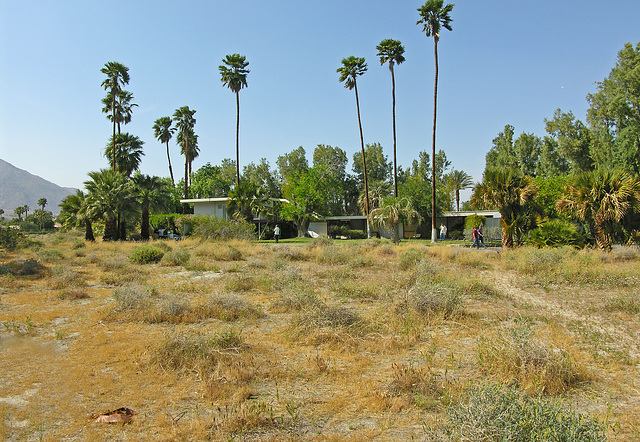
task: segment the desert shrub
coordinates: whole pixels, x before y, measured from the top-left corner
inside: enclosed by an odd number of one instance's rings
[[[323,247],[316,252],[316,262],[324,264],[331,264],[335,265],[346,264],[350,262],[354,257],[353,253],[346,247],[330,246],[332,247]]]
[[[183,266],[188,263],[190,258],[190,254],[187,250],[183,249],[178,249],[180,250],[170,251],[163,256],[160,263],[165,266]]]
[[[228,290],[238,292],[244,292],[249,291],[257,287],[257,279],[251,274],[243,273],[239,273],[233,275],[226,280],[225,284],[225,288]]]
[[[81,239],[75,239],[71,247],[74,250],[80,249],[86,247],[85,241]]]
[[[205,257],[220,261],[239,261],[243,259],[243,252],[236,247],[222,242],[205,242],[197,247],[194,253],[197,256]]]
[[[83,288],[65,288],[58,293],[58,298],[62,300],[68,300],[85,299],[90,297],[86,290]]]
[[[0,265],[0,275],[9,274],[16,276],[42,276],[45,269],[37,260],[30,258],[28,259],[17,259]]]
[[[164,255],[164,251],[163,251],[157,247],[149,245],[143,245],[137,247],[133,249],[129,255],[129,261],[139,264],[145,264],[156,263],[160,261]]]
[[[393,243],[392,243],[388,241],[380,243],[382,244],[377,248],[379,255],[395,256],[398,250]]]
[[[261,309],[256,305],[237,296],[231,295],[218,295],[210,297],[202,308],[207,317],[213,317],[225,321],[236,321],[240,319],[258,319],[264,315]]]
[[[441,315],[446,319],[462,312],[462,297],[460,291],[455,287],[449,284],[430,281],[418,281],[403,297],[402,295],[396,305],[396,313],[403,314],[408,311],[414,311],[422,315]]]
[[[215,216],[203,216],[187,215],[177,218],[175,221],[176,226],[182,231],[186,225],[191,235],[196,237],[210,239],[230,239],[234,238],[250,240],[256,238],[256,230],[255,225],[244,220],[227,220],[219,218]]]
[[[530,232],[528,243],[540,247],[553,247],[568,246],[583,247],[585,243],[585,239],[579,228],[576,224],[566,220],[558,219],[551,219]]]
[[[479,253],[473,249],[465,248],[455,248],[459,250],[452,251],[452,257],[453,262],[460,264],[466,267],[476,268],[482,270],[492,268],[491,260],[493,258],[489,255],[484,253]]]
[[[308,248],[323,247],[332,246],[333,244],[333,240],[327,236],[326,235],[322,235],[312,239],[307,245]]]
[[[423,252],[415,248],[411,248],[404,251],[400,254],[400,267],[402,270],[406,270],[415,266],[423,257]]]
[[[353,338],[363,336],[370,328],[366,321],[355,311],[344,307],[329,307],[322,303],[309,309],[305,309],[297,313],[292,317],[291,326],[292,335],[297,338],[302,338],[315,345],[321,344],[327,342],[353,343]]]
[[[160,241],[155,241],[153,244],[153,246],[158,248],[165,252],[170,252],[173,250],[172,248],[167,241],[163,240],[158,240]]]
[[[478,299],[489,298],[500,298],[504,295],[497,289],[493,283],[484,281],[477,278],[472,279],[458,281],[457,283],[461,288],[465,295],[471,297]]]
[[[276,258],[283,259],[289,261],[302,261],[307,259],[306,255],[301,247],[293,247],[286,245],[277,248],[276,254]]]
[[[164,342],[156,352],[155,362],[163,367],[185,372],[195,372],[204,375],[213,373],[219,365],[239,354],[246,346],[240,333],[234,330],[229,330],[223,333],[211,335],[179,333],[172,334],[166,337]]]
[[[292,311],[301,311],[305,309],[311,309],[320,307],[322,305],[322,301],[318,297],[313,291],[313,290],[307,287],[300,287],[300,290],[290,290],[282,294],[280,298],[272,303],[270,310],[276,313],[284,313]]]
[[[60,251],[56,249],[44,248],[40,248],[36,253],[40,261],[45,262],[51,263],[53,262],[57,262],[63,259],[64,255]]]
[[[136,283],[132,283],[115,288],[113,292],[113,297],[116,304],[112,311],[116,313],[123,313],[135,316],[138,316],[151,307],[153,303],[153,299],[156,295],[155,291],[146,286]]]
[[[52,276],[49,282],[50,286],[54,289],[59,289],[73,287],[82,287],[86,284],[85,280],[82,275],[75,271],[67,267],[59,266],[53,268],[51,272]]]
[[[25,245],[25,239],[23,234],[19,231],[15,229],[9,228],[0,227],[0,246],[8,250],[12,250]]]
[[[569,257],[576,255],[576,251],[568,247],[552,248],[541,248],[523,247],[515,250],[504,251],[501,255],[503,261],[507,267],[529,275],[543,274],[550,275],[555,274]]]
[[[377,299],[380,297],[381,289],[380,284],[375,281],[365,280],[366,281],[350,278],[332,278],[330,287],[335,294],[339,296],[355,299]]]
[[[505,388],[489,385],[470,389],[462,401],[448,408],[447,413],[450,421],[443,432],[452,440],[485,441],[510,441],[517,442],[540,441],[572,441],[599,442],[607,440],[606,427],[595,419],[585,415],[577,413],[560,402],[539,396],[531,397],[518,391],[517,387]]]
[[[508,329],[492,337],[481,337],[478,349],[478,362],[481,370],[485,373],[497,376],[506,384],[516,383],[527,392],[537,394],[547,394],[552,395],[566,391],[577,382],[585,378],[583,371],[573,360],[567,352],[558,348],[553,348],[536,339],[530,325],[525,323]]]
[[[427,403],[432,402],[431,398],[437,396],[439,390],[436,377],[426,366],[417,367],[412,364],[394,363],[392,366],[393,378],[387,385],[385,391],[385,395],[394,397],[405,395],[410,395],[419,403]]]

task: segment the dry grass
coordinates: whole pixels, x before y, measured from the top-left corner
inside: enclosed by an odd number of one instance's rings
[[[640,256],[634,249],[620,248],[609,254],[593,251],[521,249],[504,253],[414,242],[395,245],[383,240],[343,242],[318,239],[306,245],[208,241],[150,242],[165,253],[159,264],[134,264],[128,258],[139,243],[84,243],[78,235],[59,235],[38,238],[33,248],[0,253],[0,320],[0,437],[7,440],[372,440],[422,440],[467,437],[447,423],[469,411],[483,431],[491,431],[491,400],[507,405],[513,396],[522,407],[516,417],[547,406],[541,397],[565,400],[564,406],[609,425],[609,440],[637,440],[640,436],[639,349],[640,317]],[[89,421],[90,414],[124,406],[140,411],[129,426],[109,426]],[[493,382],[511,384],[513,389],[501,393],[490,389]],[[601,434],[592,425],[590,434]]]

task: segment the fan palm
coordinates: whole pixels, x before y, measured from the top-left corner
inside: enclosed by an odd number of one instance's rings
[[[85,199],[87,214],[91,219],[102,218],[105,224],[105,232],[102,240],[116,240],[120,238],[121,233],[118,228],[117,221],[118,214],[125,214],[133,209],[136,205],[136,199],[130,183],[126,176],[111,169],[103,169],[97,172],[91,172],[88,174],[90,179],[84,183],[86,189],[88,193]]]
[[[355,91],[356,104],[361,144],[365,193],[365,214],[368,220],[370,212],[369,199],[368,182],[366,166],[365,148],[361,121],[357,85],[357,77],[363,75],[367,70],[367,65],[364,58],[351,56],[342,60],[342,66],[336,70],[340,74],[339,81],[344,83],[345,88]],[[367,222],[367,237],[371,236],[369,225]]]
[[[379,207],[382,201],[386,198],[392,195],[392,186],[389,182],[383,181],[373,181],[369,187],[369,199],[370,209],[373,210]],[[363,191],[359,196],[358,201],[359,208],[363,208],[365,203],[365,196]]]
[[[236,96],[237,113],[236,124],[236,185],[240,183],[239,140],[239,125],[240,119],[239,115],[240,111],[239,96],[239,92],[242,88],[247,87],[247,76],[250,71],[246,68],[250,63],[246,61],[246,57],[239,54],[228,55],[222,60],[223,64],[219,66],[223,86],[227,86]]]
[[[133,107],[138,105],[131,102],[134,98],[132,93],[124,90],[118,92],[115,100],[111,97],[111,92],[108,92],[106,97],[102,101],[104,106],[102,111],[107,114],[107,118],[111,121],[115,121],[117,128],[117,134],[121,133],[121,124],[128,124],[132,119],[132,115]],[[115,106],[114,110],[111,106]]]
[[[85,227],[85,240],[94,241],[95,239],[92,228],[92,219],[88,216],[87,207],[85,201],[85,195],[81,190],[77,190],[75,194],[70,194],[62,200],[59,206],[62,209],[56,220],[62,224],[63,229],[70,229],[83,226]]]
[[[403,63],[405,59],[403,55],[405,50],[400,41],[389,39],[385,39],[376,47],[381,65],[387,62],[391,73],[392,85],[392,114],[393,136],[393,150],[394,172],[394,196],[398,197],[397,176],[396,143],[396,114],[395,109],[396,105],[395,94],[395,82],[394,65]]]
[[[438,53],[437,49],[441,28],[451,31],[451,19],[449,15],[454,5],[450,3],[443,7],[443,0],[429,0],[422,6],[418,10],[420,18],[416,24],[422,24],[427,37],[434,37],[435,72],[433,118],[432,141],[432,153],[431,157],[432,161],[432,242],[435,243],[437,234],[436,225],[436,204],[435,200],[436,196],[435,161],[436,130],[438,71]]]
[[[139,137],[126,133],[121,134],[116,134],[115,138],[110,140],[105,149],[105,156],[114,158],[115,170],[122,173],[126,176],[130,176],[132,172],[138,169],[141,162],[141,157],[144,155],[142,147],[144,143]]]
[[[162,117],[156,120],[155,120],[153,128],[155,138],[162,143],[166,143],[166,150],[170,174],[172,183],[175,185],[175,182],[170,159],[169,150],[169,143],[176,129],[172,125],[172,121],[171,117]]]
[[[181,152],[185,157],[184,199],[188,199],[189,173],[189,169],[194,151],[191,145],[197,140],[194,130],[196,121],[193,116],[196,112],[195,110],[191,110],[188,106],[183,106],[176,110],[173,115],[173,119],[176,124],[178,132],[177,136],[179,145],[181,146]],[[197,149],[197,144],[194,148]]]
[[[412,206],[411,201],[407,198],[388,197],[383,199],[379,207],[371,211],[370,219],[371,223],[377,228],[383,227],[387,229],[391,237],[392,242],[396,243],[400,243],[400,233],[399,228],[402,223],[413,224],[419,222],[420,218],[419,214]]]
[[[447,179],[447,184],[450,190],[455,193],[456,209],[459,213],[460,209],[460,191],[466,189],[470,188],[473,184],[472,177],[465,172],[457,170],[453,170],[448,174]]]
[[[165,183],[160,177],[140,174],[136,174],[133,178],[134,191],[137,194],[138,200],[141,205],[141,240],[148,240],[150,235],[150,225],[149,220],[150,210],[157,209],[162,209],[168,206],[171,200],[171,195]]]
[[[620,229],[620,222],[629,212],[640,210],[640,180],[623,171],[594,171],[579,174],[573,177],[565,188],[563,195],[556,205],[559,210],[569,215],[586,222],[595,238],[597,246],[605,251],[610,249],[616,230]]]
[[[104,113],[112,112],[108,117],[113,124],[113,129],[112,140],[115,140],[117,119],[116,114],[116,101],[120,93],[123,89],[123,86],[129,83],[130,77],[128,72],[129,68],[118,62],[107,62],[100,71],[108,77],[101,83],[106,92],[107,90],[107,95],[111,100],[111,105],[102,109]],[[115,149],[113,152],[111,168],[115,168],[116,159],[115,158]]]
[[[491,169],[485,172],[483,182],[475,187],[471,202],[473,207],[496,208],[501,214],[500,222],[502,230],[502,246],[506,248],[514,247],[514,242],[519,243],[533,215],[531,204],[537,193],[537,187],[531,177],[522,175],[518,172],[511,170],[503,170]]]

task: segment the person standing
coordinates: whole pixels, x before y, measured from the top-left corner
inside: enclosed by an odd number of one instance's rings
[[[277,224],[274,229],[275,244],[276,243],[278,243],[280,236],[280,228]]]
[[[445,240],[446,235],[447,231],[447,227],[442,224],[441,222],[440,231],[440,240],[443,241]]]

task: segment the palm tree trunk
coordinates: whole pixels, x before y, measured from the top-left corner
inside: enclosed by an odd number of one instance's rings
[[[356,100],[358,121],[360,134],[362,155],[363,166],[363,170],[365,198],[365,210],[367,230],[367,238],[371,238],[371,232],[369,222],[369,214],[370,208],[369,201],[368,182],[366,166],[365,151],[361,121],[357,84],[354,80],[354,85]]]
[[[396,105],[395,94],[395,79],[393,65],[391,61],[389,66],[392,78],[392,110],[393,132],[393,150],[394,172],[394,195],[397,199],[398,195],[397,174],[396,144],[396,113],[395,109]]]
[[[91,241],[95,241],[95,239],[92,228],[92,224],[89,220],[85,221],[85,240]]]
[[[111,166],[114,171],[117,171],[116,163],[115,142],[116,128],[115,107],[115,93],[113,93],[112,104],[112,116],[113,124],[112,145],[112,162]]]
[[[438,40],[436,35],[434,37],[435,72],[434,95],[432,141],[432,194],[432,231],[431,242],[435,244],[437,232],[436,225],[436,194],[435,171],[435,156],[436,134],[437,96],[438,74],[438,63],[437,44]]]
[[[145,241],[149,239],[150,235],[149,222],[149,209],[148,205],[144,205],[141,215],[141,239]]]
[[[169,150],[169,142],[167,141],[166,145],[167,155],[169,167],[170,175],[172,180],[172,184],[175,186],[174,176],[173,174],[172,167],[170,159]]]
[[[236,186],[239,185],[240,176],[239,157],[239,124],[240,120],[239,115],[240,110],[239,99],[239,92],[236,92],[237,115],[236,134]]]

